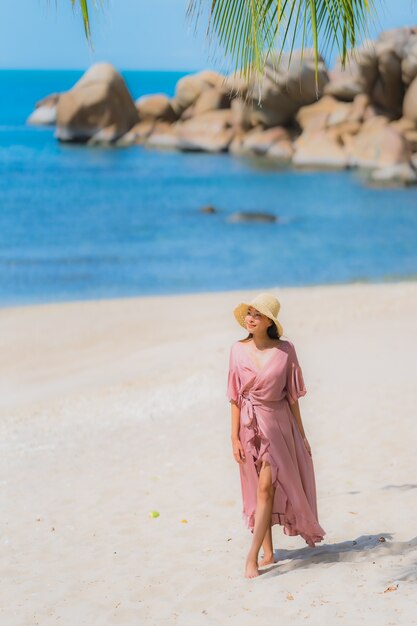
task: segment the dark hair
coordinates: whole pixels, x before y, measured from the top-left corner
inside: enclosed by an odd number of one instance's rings
[[[279,339],[280,337],[277,327],[275,323],[274,323],[267,328],[267,335],[272,339]],[[244,339],[246,340],[253,337],[253,333],[249,333],[247,337]]]

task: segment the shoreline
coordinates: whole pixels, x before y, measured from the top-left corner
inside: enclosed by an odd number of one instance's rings
[[[112,297],[93,298],[82,298],[28,302],[3,302],[0,299],[0,312],[6,310],[15,309],[15,310],[34,307],[43,307],[90,302],[103,303],[125,300],[127,301],[146,298],[170,298],[188,296],[199,296],[250,291],[255,292],[269,291],[270,289],[281,290],[339,287],[358,285],[388,285],[400,283],[410,283],[417,282],[417,273],[414,272],[404,276],[390,276],[377,279],[373,277],[339,282],[340,281],[321,283],[315,283],[299,285],[272,286],[253,288],[255,287],[245,287],[233,289],[214,289],[210,291],[203,291],[163,293],[151,293],[127,295],[120,295]]]

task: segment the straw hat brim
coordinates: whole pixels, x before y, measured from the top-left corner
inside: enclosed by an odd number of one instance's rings
[[[260,304],[255,307],[253,304],[242,302],[233,310],[234,315],[239,324],[244,328],[248,330],[245,323],[245,319],[248,308],[250,306],[254,308],[266,316],[273,321],[277,328],[278,332],[280,336],[284,334],[282,325],[277,318],[272,315],[270,310],[267,307]]]

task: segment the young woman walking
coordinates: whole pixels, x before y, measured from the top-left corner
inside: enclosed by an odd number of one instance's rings
[[[243,503],[243,520],[254,536],[245,564],[245,576],[251,578],[259,576],[259,567],[275,562],[271,529],[274,524],[282,524],[285,535],[301,535],[310,547],[323,540],[325,532],[318,522],[315,479],[311,449],[305,434],[299,409],[298,398],[307,393],[294,345],[291,341],[281,339],[283,329],[277,318],[281,303],[272,295],[265,292],[248,303],[240,303],[233,311],[237,322],[250,333],[246,338],[235,342],[231,345],[227,390],[227,397],[231,403],[232,425],[231,437],[234,458],[239,465]],[[262,560],[258,563],[258,555],[262,545],[264,554]]]

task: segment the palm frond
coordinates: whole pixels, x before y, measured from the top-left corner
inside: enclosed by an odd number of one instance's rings
[[[215,37],[227,56],[234,62],[234,70],[239,71],[248,79],[255,74],[259,77],[264,71],[266,61],[274,47],[278,50],[278,60],[289,45],[289,61],[293,52],[297,36],[301,35],[301,42],[302,53],[310,39],[314,52],[317,81],[320,51],[324,49],[329,52],[337,48],[342,66],[345,66],[349,52],[367,32],[367,26],[374,16],[374,0],[211,0],[207,33]],[[205,4],[204,0],[189,0],[187,13],[194,16],[197,5],[201,6]]]
[[[75,8],[77,5],[80,8],[84,26],[85,35],[88,41],[92,44],[91,31],[90,19],[89,8],[89,0],[71,0],[72,7]],[[94,0],[92,2],[94,6]]]

